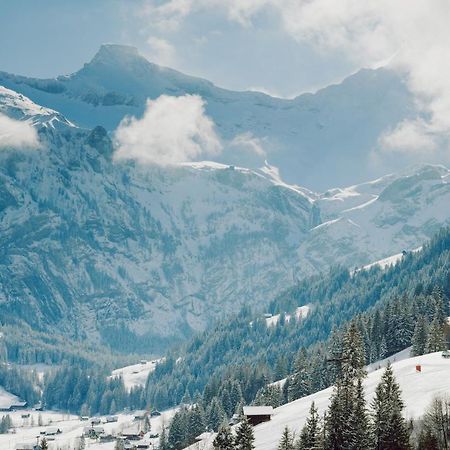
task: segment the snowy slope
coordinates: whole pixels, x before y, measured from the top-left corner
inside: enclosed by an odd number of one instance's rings
[[[0,87],[0,112],[13,119],[29,121],[32,125],[55,129],[55,128],[64,129],[64,127],[74,127],[74,125],[61,114],[56,111],[36,104],[26,97],[16,92],[1,86]]]
[[[0,84],[27,96],[37,103],[58,111],[74,123],[89,129],[99,125],[113,131],[125,115],[141,115],[147,98],[156,98],[163,94],[171,95],[198,94],[207,101],[206,112],[214,121],[222,138],[227,141],[246,133],[263,140],[268,161],[280,169],[282,177],[289,182],[315,189],[324,189],[363,181],[381,175],[387,169],[371,164],[369,152],[376,147],[379,135],[404,119],[415,115],[414,102],[404,83],[395,73],[382,69],[360,71],[340,84],[328,87],[314,94],[305,94],[291,100],[275,98],[256,92],[234,92],[219,88],[206,80],[196,78],[153,64],[140,55],[135,48],[118,45],[103,45],[91,61],[78,71],[70,75],[46,80],[35,79],[0,72]],[[265,156],[249,158],[248,152],[230,146],[223,155],[220,162],[245,166],[251,161],[254,166],[262,165]]]
[[[125,387],[129,390],[133,387],[140,386],[145,386],[145,384],[149,374],[155,370],[156,365],[160,360],[154,360],[150,361],[146,361],[145,363],[140,363],[128,366],[113,370],[111,374],[112,377],[122,377]]]
[[[443,166],[425,165],[405,174],[391,175],[375,182],[349,188],[325,193],[315,203],[315,209],[320,215],[321,223],[310,230],[308,237],[299,247],[299,258],[305,261],[313,270],[338,261],[352,269],[357,268],[399,253],[416,249],[437,231],[444,224],[450,224],[450,215],[449,211],[450,195],[449,170]]]
[[[303,319],[304,319],[308,316],[310,309],[310,305],[305,305],[297,308],[296,307],[295,316],[296,320]],[[273,315],[270,317],[266,318],[266,323],[268,327],[273,326],[275,326],[278,322],[280,318],[280,314],[275,314],[277,315]],[[286,314],[284,319],[288,322],[292,319],[290,314]]]
[[[417,418],[421,416],[435,395],[446,393],[450,390],[450,360],[442,358],[440,352],[422,356],[405,359],[392,363],[396,378],[400,385],[405,406],[405,414],[407,418]],[[276,450],[283,430],[286,425],[292,430],[298,432],[303,426],[308,415],[311,402],[314,401],[321,415],[325,411],[328,405],[332,387],[309,396],[284,405],[274,410],[274,415],[271,421],[254,427],[255,441],[255,450]],[[375,389],[381,378],[383,369],[370,372],[364,383],[367,401],[370,402],[373,397]],[[211,449],[212,436],[209,440],[195,444],[188,448],[195,449]],[[422,368],[422,373],[416,373],[416,364],[420,364]]]

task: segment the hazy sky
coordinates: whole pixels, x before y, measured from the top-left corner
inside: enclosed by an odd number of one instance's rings
[[[222,8],[208,7],[208,2],[200,1],[196,10],[181,17],[179,11],[193,6],[193,2],[186,0],[165,2],[159,1],[127,0],[0,0],[0,66],[0,70],[32,76],[51,77],[76,71],[91,58],[102,43],[121,43],[134,45],[150,60],[188,73],[206,78],[221,86],[236,89],[257,89],[283,96],[292,96],[301,92],[313,90],[335,81],[339,81],[359,67],[345,58],[338,52],[322,52],[307,42],[301,42],[286,31],[280,22],[279,14],[272,8],[263,8],[252,15],[252,20],[247,22],[235,18]],[[155,9],[173,4],[170,10]],[[247,0],[241,0],[242,5],[252,3]],[[171,23],[165,22],[170,15]],[[210,0],[209,5],[213,6],[214,0]]]

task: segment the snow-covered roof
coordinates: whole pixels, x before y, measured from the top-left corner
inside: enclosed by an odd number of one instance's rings
[[[243,411],[245,416],[251,416],[268,415],[272,415],[273,413],[273,407],[271,406],[244,406]]]
[[[1,387],[0,388],[0,409],[6,410],[14,406],[25,406],[27,402],[22,402],[18,397],[8,392]]]

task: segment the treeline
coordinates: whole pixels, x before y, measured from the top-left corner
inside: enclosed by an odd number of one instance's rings
[[[59,409],[83,415],[106,414],[113,414],[126,408],[135,409],[144,409],[146,405],[143,388],[138,387],[127,390],[121,377],[109,377],[108,370],[92,369],[84,369],[77,367],[65,367],[49,374],[45,378],[42,398],[45,409]]]
[[[19,369],[15,367],[12,367],[5,363],[0,363],[0,386],[4,388],[7,391],[19,397],[25,401],[30,405],[36,404],[40,398],[40,393],[38,387],[39,383],[37,375],[35,373]]]
[[[126,366],[140,357],[132,354],[127,356],[113,353],[109,348],[103,347],[96,342],[92,343],[71,339],[56,333],[50,333],[34,330],[26,323],[21,322],[14,325],[6,325],[0,326],[0,360],[22,365],[44,364],[53,365],[74,365],[85,368],[96,366],[103,366],[116,367],[120,365]]]
[[[425,329],[434,321],[435,299],[434,286],[440,286],[439,294],[444,300],[450,293],[450,228],[445,228],[419,252],[408,254],[395,266],[384,271],[377,267],[351,274],[343,268],[332,269],[329,274],[316,276],[287,291],[270,305],[272,313],[281,313],[277,325],[268,327],[261,313],[257,318],[248,308],[244,308],[233,318],[219,322],[214,328],[192,338],[185,348],[169,354],[148,379],[145,392],[147,403],[163,408],[179,404],[183,398],[199,397],[205,390],[214,391],[218,397],[218,387],[238,379],[244,401],[254,400],[254,387],[262,388],[269,382],[283,378],[294,371],[295,356],[300,348],[308,348],[308,360],[315,384],[312,389],[320,389],[329,385],[335,380],[329,377],[324,362],[326,355],[326,346],[317,344],[324,341],[350,319],[358,316],[366,348],[367,363],[395,353],[411,344],[417,321],[425,320]],[[311,305],[311,311],[306,319],[286,321],[284,311],[293,313],[297,307],[306,304]],[[448,304],[444,302],[444,311],[448,314]]]

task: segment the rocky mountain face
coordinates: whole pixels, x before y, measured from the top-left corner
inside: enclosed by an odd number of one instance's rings
[[[117,349],[159,352],[167,344],[206,327],[212,321],[245,305],[261,308],[281,291],[301,278],[340,263],[352,268],[419,246],[441,226],[450,223],[450,172],[443,166],[422,166],[405,173],[392,174],[373,181],[320,193],[285,183],[273,166],[251,169],[211,162],[192,163],[166,168],[116,161],[110,137],[105,128],[82,129],[57,111],[38,105],[22,94],[3,88],[0,92],[0,111],[14,118],[32,123],[38,131],[42,146],[36,150],[4,149],[0,150],[0,316],[3,323],[27,322],[35,328],[106,343]],[[46,88],[63,98],[65,107],[74,101],[87,103],[65,90]],[[71,82],[55,80],[57,85]]]
[[[256,305],[272,298],[281,287],[292,284],[294,268],[299,266],[296,255],[297,243],[304,239],[310,225],[312,202],[306,195],[275,183],[270,177],[261,173],[215,164],[196,164],[167,169],[135,167],[132,163],[113,162],[111,142],[103,128],[96,128],[91,132],[69,127],[62,131],[41,126],[39,132],[43,148],[32,151],[3,150],[0,155],[0,313],[4,323],[23,319],[38,329],[52,328],[75,336],[112,340],[120,347],[125,339],[136,341],[136,347],[157,350],[166,340],[204,328],[211,320],[247,304]]]
[[[314,94],[305,94],[291,100],[276,98],[257,92],[235,92],[219,88],[208,81],[183,74],[151,63],[141,56],[135,48],[117,45],[104,45],[89,63],[76,73],[54,79],[41,80],[0,72],[0,84],[24,95],[38,104],[58,111],[77,125],[92,129],[99,124],[109,131],[114,130],[125,115],[142,116],[147,98],[154,99],[163,94],[169,95],[198,94],[206,101],[206,112],[214,121],[225,144],[241,134],[248,135],[260,140],[266,154],[249,159],[248,154],[229,146],[217,160],[223,163],[256,168],[263,165],[265,159],[278,168],[286,181],[319,190],[361,182],[384,174],[392,169],[392,160],[388,170],[381,163],[374,165],[370,155],[378,146],[378,138],[382,133],[391,129],[399,122],[417,114],[413,99],[402,80],[393,72],[386,69],[362,70],[340,83],[321,90]],[[398,168],[406,162],[400,158]]]

